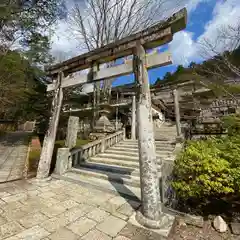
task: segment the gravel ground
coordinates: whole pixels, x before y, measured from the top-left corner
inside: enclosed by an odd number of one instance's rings
[[[201,228],[191,225],[179,225],[177,221],[176,220],[174,224],[168,239],[169,240],[219,240],[240,240],[240,236],[238,236],[231,234],[230,230],[224,233],[220,233],[216,231],[215,230],[212,226],[210,221],[205,221],[204,224],[203,228]]]

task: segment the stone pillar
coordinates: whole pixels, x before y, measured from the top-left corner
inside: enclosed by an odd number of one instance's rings
[[[123,130],[123,135],[122,140],[125,140],[126,138],[126,131],[125,127],[121,130]]]
[[[72,166],[72,164],[70,156],[70,149],[68,148],[59,148],[57,154],[57,156],[55,168],[54,172],[59,175],[62,175],[68,171]]]
[[[65,144],[65,146],[71,149],[72,148],[76,146],[78,130],[79,130],[79,117],[74,116],[70,116],[68,121],[67,134]]]
[[[93,95],[92,110],[92,117],[91,126],[91,130],[93,130],[95,126],[96,117],[96,113],[97,97],[97,90],[98,92],[96,85],[98,83],[94,82],[96,83],[92,83],[94,84]]]
[[[104,137],[101,141],[101,153],[104,153],[105,151],[105,141]]]
[[[152,228],[160,228],[161,226],[160,215],[161,217],[161,208],[160,197],[159,182],[157,172],[157,165],[155,144],[153,124],[152,116],[151,103],[151,97],[147,70],[146,65],[146,55],[145,50],[142,45],[138,42],[135,50],[134,57],[134,70],[137,87],[137,117],[138,141],[139,153],[140,171],[141,195],[142,207],[141,212],[137,212],[136,219],[139,223],[147,227]]]
[[[131,138],[132,140],[136,140],[136,99],[135,95],[133,95],[132,100],[132,111],[131,126]]]
[[[118,106],[116,106],[116,119],[115,128],[117,132],[118,130]],[[117,105],[118,103],[118,91],[117,93]]]
[[[61,87],[61,83],[63,78],[63,73],[59,73],[58,75],[56,91],[55,89],[53,98],[52,102],[51,115],[49,122],[49,126],[44,138],[43,147],[41,153],[40,159],[37,172],[37,179],[44,179],[48,178],[50,169],[51,163],[54,147],[59,120],[62,104],[63,96],[63,92]]]
[[[177,133],[177,137],[180,138],[182,137],[181,129],[180,114],[179,102],[177,89],[174,89],[173,91],[174,103],[175,115],[176,125]]]

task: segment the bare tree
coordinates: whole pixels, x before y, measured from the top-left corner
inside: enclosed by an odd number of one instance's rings
[[[75,4],[70,13],[69,22],[69,26],[74,36],[79,42],[79,46],[82,50],[89,51],[103,46],[109,43],[130,35],[134,33],[150,26],[159,20],[167,17],[174,11],[178,10],[185,0],[85,0],[84,4]],[[104,80],[103,84],[96,83],[94,88],[97,93],[96,97],[97,106],[100,100],[100,91],[101,87],[106,100],[110,96],[112,83],[114,79]],[[105,65],[109,67],[115,63],[111,62]]]
[[[76,4],[70,13],[70,27],[73,31],[76,38],[80,40],[81,48],[87,49],[89,51],[129,35],[135,32],[150,26],[158,20],[166,17],[171,13],[179,8],[181,1],[167,0],[85,0],[84,6],[82,5]]]
[[[210,88],[214,90],[216,94],[220,95],[224,95],[231,98],[236,100],[236,94],[240,94],[240,63],[239,59],[240,51],[240,17],[234,24],[230,25],[225,25],[219,26],[216,30],[216,35],[212,38],[204,38],[199,41],[199,53],[205,61],[201,65],[197,67],[197,71],[194,73],[196,78],[205,86]]]
[[[208,68],[203,69],[208,73],[213,75],[216,79],[220,79],[224,80],[232,78],[234,82],[234,78],[240,78],[240,65],[239,61],[235,61],[237,57],[236,54],[240,54],[235,51],[240,48],[240,18],[232,25],[226,25],[222,26],[217,29],[215,39],[204,38],[200,43],[200,52],[203,58],[210,59],[210,63]]]

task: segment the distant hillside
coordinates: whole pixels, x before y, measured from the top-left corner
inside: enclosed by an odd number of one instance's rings
[[[191,80],[196,80],[196,78],[200,76],[207,79],[225,80],[228,78],[235,78],[240,76],[236,74],[227,67],[222,56],[216,56],[209,60],[205,61],[200,64],[193,63],[192,61],[188,67],[184,67],[181,65],[179,65],[174,73],[167,72],[162,79],[157,78],[154,86],[169,84],[174,84]],[[226,52],[222,55],[227,58],[233,67],[237,69],[240,73],[240,47],[232,53]]]

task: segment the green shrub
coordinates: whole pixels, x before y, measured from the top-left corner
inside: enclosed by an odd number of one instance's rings
[[[225,128],[228,130],[228,134],[231,135],[240,134],[240,114],[231,114],[233,115],[229,115],[222,118],[223,126]]]
[[[200,201],[215,198],[220,198],[239,193],[240,179],[240,139],[239,134],[235,136],[229,136],[221,138],[213,138],[206,140],[194,141],[188,142],[186,149],[180,153],[175,162],[174,171],[173,169],[174,179],[171,184],[179,197],[186,200],[190,198],[199,200]]]

